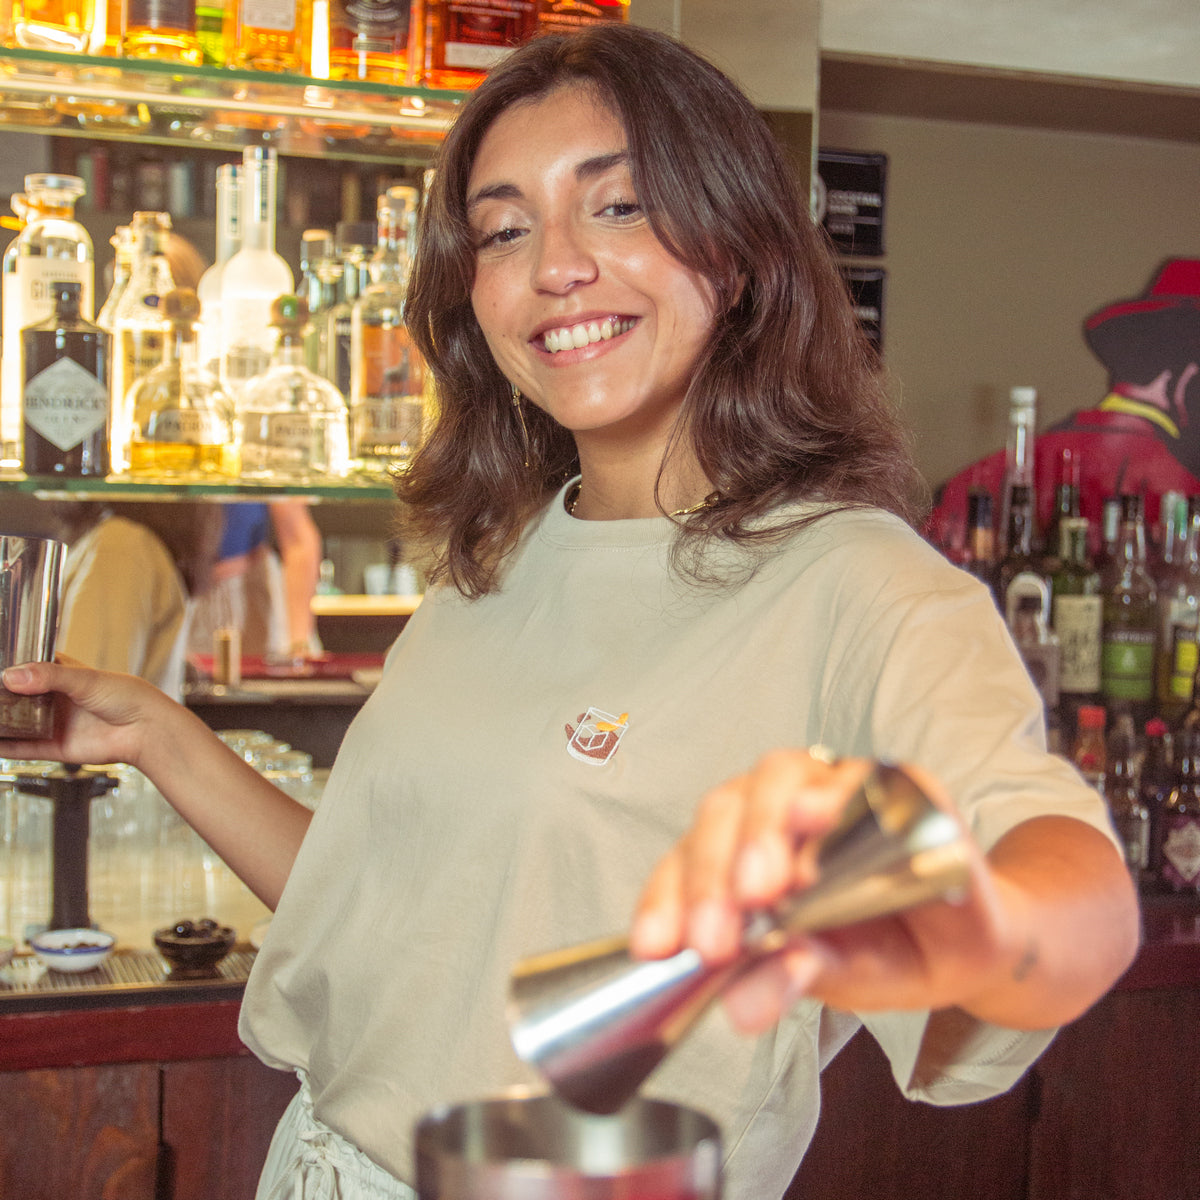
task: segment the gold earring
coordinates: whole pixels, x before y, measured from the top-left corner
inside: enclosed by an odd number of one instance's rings
[[[530,445],[528,433],[521,405],[522,395],[518,386],[513,383],[512,388],[512,403],[515,409],[520,427],[524,452],[524,466],[526,470],[530,469]]]

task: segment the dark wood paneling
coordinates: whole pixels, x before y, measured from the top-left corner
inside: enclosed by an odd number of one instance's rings
[[[251,1200],[277,1121],[297,1090],[297,1078],[291,1073],[271,1070],[255,1059],[226,1059],[166,1064],[163,1069],[162,1132],[174,1200]]]
[[[156,1065],[144,1064],[58,1070],[41,1070],[0,1075],[0,1197],[21,1200],[154,1200],[158,1136],[159,1073]]]
[[[1105,998],[1078,1022],[1062,1031],[1037,1068],[1044,1085],[1041,1116],[1032,1133],[1030,1200],[1195,1200],[1200,1194],[1200,988],[1116,992]]]
[[[825,1071],[822,1078],[822,1114],[815,1138],[784,1200],[966,1200],[1024,1200],[1031,1084],[1027,1079],[1006,1095],[976,1105],[948,1108],[907,1101],[898,1090],[882,1051],[866,1031],[860,1031]]]

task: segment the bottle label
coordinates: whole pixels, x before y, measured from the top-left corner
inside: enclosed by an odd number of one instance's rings
[[[334,0],[330,7],[331,36],[336,40],[340,30],[351,35],[355,49],[360,49],[360,39],[377,40],[383,53],[391,50],[397,38],[406,35],[410,18],[411,0]]]
[[[418,448],[422,439],[424,412],[423,398],[419,395],[367,400],[351,407],[350,419],[353,451],[356,456],[370,458],[410,454]]]
[[[293,31],[296,25],[296,0],[241,0],[241,19],[244,26],[257,29],[284,31]]]
[[[1155,639],[1153,630],[1116,628],[1105,633],[1102,651],[1102,687],[1104,695],[1114,700],[1149,701],[1153,695],[1153,666]]]
[[[108,387],[73,359],[63,358],[50,365],[27,383],[23,396],[25,420],[29,427],[63,452],[69,451],[103,428],[108,421],[109,401]]]
[[[1071,694],[1099,692],[1101,684],[1101,656],[1102,598],[1098,595],[1059,595],[1053,599],[1053,626],[1059,640],[1061,652],[1060,677],[1060,691]]]
[[[141,440],[159,443],[197,445],[213,444],[216,440],[209,414],[195,409],[168,409],[154,414],[141,429]]]
[[[1163,817],[1164,836],[1163,847],[1163,878],[1175,888],[1200,888],[1200,818],[1189,816],[1172,816],[1168,814]]]
[[[1194,681],[1197,667],[1200,662],[1200,645],[1197,640],[1197,630],[1195,624],[1185,624],[1173,623],[1169,629],[1170,665],[1169,693],[1172,697],[1189,703],[1193,696]]]
[[[536,0],[469,0],[465,2],[451,1],[445,5],[445,22],[444,59],[447,67],[487,70],[503,59],[532,32],[534,27]]]

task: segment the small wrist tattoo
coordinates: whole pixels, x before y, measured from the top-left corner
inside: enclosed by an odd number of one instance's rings
[[[1013,979],[1017,982],[1023,982],[1032,972],[1038,963],[1038,950],[1036,941],[1032,936],[1028,942],[1023,954],[1013,970]]]

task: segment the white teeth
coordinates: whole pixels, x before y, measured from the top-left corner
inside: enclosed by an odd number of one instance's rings
[[[547,331],[543,337],[543,348],[552,355],[563,350],[583,347],[601,340],[609,340],[629,330],[636,322],[631,318],[623,319],[615,317]]]

